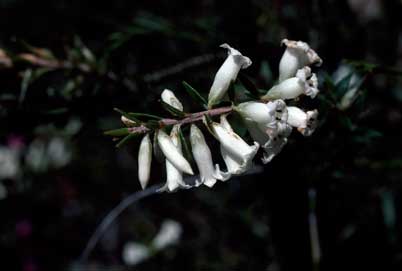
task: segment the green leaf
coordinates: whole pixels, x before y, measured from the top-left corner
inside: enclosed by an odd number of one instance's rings
[[[190,97],[196,101],[202,106],[205,108],[207,108],[207,100],[201,96],[201,94],[190,85],[187,82],[183,81],[182,82],[182,83],[185,89],[190,96]]]
[[[350,74],[341,79],[336,85],[335,88],[335,92],[338,97],[342,97],[350,88],[350,84],[353,73],[350,73]]]
[[[153,119],[157,120],[161,120],[163,118],[155,115],[154,115],[143,113],[136,113],[130,112],[127,114],[135,118],[140,117],[144,117]]]
[[[179,137],[182,144],[182,145],[184,152],[185,157],[190,163],[193,159],[193,157],[190,148],[186,139],[185,138],[183,133],[181,129],[179,129]]]
[[[157,136],[157,132],[155,132],[153,138],[153,152],[155,157],[158,162],[163,163],[164,161],[164,156],[162,151],[158,143]]]
[[[370,73],[374,71],[375,69],[379,68],[379,66],[375,64],[359,60],[355,61],[356,60],[346,60],[346,63],[349,64],[354,67],[358,70],[364,73]]]
[[[264,59],[261,63],[260,70],[260,75],[264,80],[267,83],[272,83],[273,79],[273,76],[271,68],[270,69],[269,63],[265,60]]]
[[[115,111],[119,113],[129,119],[133,121],[138,125],[142,122],[141,121],[128,113],[118,108],[114,108],[114,112]]]
[[[105,131],[104,133],[105,135],[114,136],[123,136],[129,134],[129,129],[127,128],[118,128],[120,129],[116,129]]]
[[[139,135],[140,134],[135,134],[131,133],[126,136],[116,144],[116,147],[119,148],[125,144],[131,139]]]
[[[227,92],[229,100],[235,102],[236,100],[236,96],[234,83],[231,83],[228,90],[228,94]]]
[[[185,116],[185,113],[177,109],[166,103],[161,100],[162,101],[160,101],[164,109],[174,116],[179,117],[181,118]]]
[[[239,73],[238,78],[241,83],[247,91],[248,91],[254,96],[257,98],[261,95],[261,94],[258,89],[255,85],[249,78],[249,77],[243,74],[244,73]]]

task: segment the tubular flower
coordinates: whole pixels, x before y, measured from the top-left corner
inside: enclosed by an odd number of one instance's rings
[[[182,104],[177,98],[171,90],[167,89],[166,89],[162,92],[161,97],[162,101],[177,109],[178,110],[183,111],[183,106]]]
[[[213,133],[221,144],[227,150],[229,154],[234,156],[241,160],[247,160],[252,159],[255,155],[260,145],[255,141],[253,146],[249,146],[242,138],[232,131],[227,130],[220,124],[215,122],[211,124]]]
[[[175,167],[179,170],[188,174],[192,175],[194,174],[189,163],[183,156],[174,143],[172,139],[176,137],[178,137],[178,135],[172,137],[172,138],[163,131],[162,130],[158,130],[157,135],[158,143],[161,150],[168,161]],[[179,128],[172,130],[172,133],[177,131]]]
[[[221,100],[225,95],[231,83],[236,80],[238,74],[240,69],[244,69],[250,66],[252,62],[248,57],[244,56],[237,50],[231,47],[226,43],[219,46],[228,50],[228,56],[216,74],[208,96],[208,107],[210,108]]]
[[[317,121],[318,111],[316,110],[304,112],[304,111],[297,107],[295,107],[291,106],[287,108],[288,110],[289,115],[287,123],[293,127],[296,127],[300,133],[301,133],[305,136],[310,136],[314,131],[317,125]]]
[[[144,189],[147,185],[150,178],[150,173],[152,158],[152,145],[149,134],[146,134],[143,138],[140,145],[139,149],[138,160],[138,176],[142,189]]]
[[[307,43],[300,41],[296,41],[285,39],[281,41],[287,47],[280,61],[279,68],[279,83],[287,79],[294,77],[296,74],[297,70],[305,66],[315,64],[319,66],[322,64],[322,59],[318,55]]]
[[[236,134],[235,134],[227,120],[225,115],[221,115],[221,124],[215,123],[212,124],[212,129],[215,135],[221,143],[220,150],[228,170],[227,174],[231,174],[236,175],[243,173],[251,167],[253,159],[258,150],[259,144],[255,141],[254,146],[250,146],[241,138]]]
[[[168,191],[166,192],[171,192],[175,191],[179,188],[183,188],[186,189],[191,187],[191,186],[185,183],[183,179],[183,174],[181,170],[176,167],[167,159],[166,158],[165,165],[166,163],[167,180],[165,185],[158,190],[159,192]],[[182,148],[180,139],[178,135],[178,131],[180,127],[181,126],[177,125],[172,128],[171,135],[170,135],[172,143],[177,151],[181,156],[182,152]]]
[[[283,100],[296,98],[303,94],[312,97],[310,98],[315,98],[319,91],[318,88],[318,82],[317,78],[315,74],[311,74],[311,69],[307,66],[297,71],[296,76],[285,80],[271,88],[266,95],[263,96],[262,99],[272,100],[273,99],[283,99]]]
[[[216,183],[217,179],[225,181],[230,177],[228,174],[220,172],[219,165],[216,165],[216,169],[214,169],[211,152],[200,129],[196,125],[192,124],[190,132],[190,138],[193,156],[196,163],[198,167],[200,174],[200,178],[196,182],[196,186],[201,184],[205,184],[206,186],[211,187]]]
[[[267,103],[257,102],[248,102],[240,104],[234,109],[243,117],[244,121],[249,123],[249,124],[253,123],[259,127],[264,133],[268,133],[270,135],[277,133],[278,122],[286,122],[287,118],[287,111],[285,102],[282,100],[276,100]]]

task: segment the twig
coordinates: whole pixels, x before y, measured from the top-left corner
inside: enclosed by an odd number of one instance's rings
[[[228,107],[223,107],[194,113],[188,114],[185,118],[177,120],[175,119],[163,119],[159,121],[159,127],[172,126],[170,125],[181,124],[187,124],[202,120],[204,116],[208,115],[209,116],[211,117],[220,115],[232,112],[234,107],[230,106],[226,106]],[[132,127],[128,129],[130,133],[136,134],[141,133],[146,133],[150,131],[151,131],[151,129],[142,124],[142,125],[136,127]]]

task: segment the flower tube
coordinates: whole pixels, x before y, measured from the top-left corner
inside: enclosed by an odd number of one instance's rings
[[[200,129],[196,125],[192,124],[190,131],[190,138],[192,149],[192,153],[195,161],[198,167],[200,174],[200,178],[196,181],[196,185],[204,184],[209,187],[212,187],[216,183],[217,179],[222,180],[226,180],[230,175],[220,172],[218,164],[216,165],[216,169],[214,169],[211,152]]]
[[[219,46],[228,50],[228,56],[216,74],[208,96],[208,107],[210,108],[221,100],[225,95],[231,83],[235,81],[240,70],[248,67],[252,64],[251,60],[247,57],[242,55],[239,51],[231,47],[226,43]]]
[[[229,123],[226,118],[226,115],[221,115],[221,120],[220,124],[213,124],[213,130],[216,136],[221,144],[220,148],[222,156],[227,167],[228,171],[226,174],[232,174],[236,175],[241,174],[248,170],[252,166],[252,161],[259,147],[259,145],[256,141],[254,146],[250,146],[240,137],[234,133]],[[240,147],[237,152],[232,150],[238,147],[236,146]],[[226,140],[225,137],[233,137],[232,139]]]
[[[191,175],[193,175],[194,174],[189,163],[183,156],[176,146],[173,142],[171,137],[164,132],[163,130],[159,130],[157,135],[158,143],[160,147],[160,148],[167,160],[179,170]]]
[[[255,141],[253,146],[249,146],[242,138],[235,133],[231,131],[226,130],[221,124],[213,122],[211,125],[212,130],[217,139],[228,152],[230,154],[236,157],[240,160],[248,160],[253,158],[258,150],[259,144]]]
[[[152,159],[152,145],[149,134],[146,134],[143,138],[140,145],[138,157],[138,176],[142,189],[145,189],[148,183],[150,176],[151,165]]]
[[[312,97],[310,98],[315,98],[319,91],[318,88],[318,82],[317,78],[315,74],[311,74],[311,70],[309,67],[305,67],[297,71],[296,76],[285,80],[271,88],[262,98],[264,100],[271,100],[280,99],[284,100],[289,99],[294,99],[298,97],[303,94]]]

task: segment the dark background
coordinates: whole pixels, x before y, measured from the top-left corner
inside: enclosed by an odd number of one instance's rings
[[[1,182],[9,193],[0,202],[0,270],[192,270],[360,270],[367,268],[382,270],[400,270],[402,263],[401,233],[402,149],[402,83],[402,6],[399,0],[377,1],[217,1],[207,0],[180,2],[166,1],[110,1],[106,3],[90,1],[46,1],[2,0],[0,4],[0,46],[11,62],[0,62],[0,138],[2,147],[18,149],[19,171],[14,176],[2,176]],[[306,139],[294,131],[289,143],[279,155],[259,173],[234,178],[211,189],[203,187],[171,194],[153,195],[131,206],[116,221],[85,262],[78,261],[91,235],[104,216],[124,198],[141,189],[137,179],[137,151],[139,140],[134,140],[118,150],[110,138],[103,135],[103,130],[121,127],[115,106],[127,111],[152,113],[167,116],[158,103],[159,95],[164,88],[172,88],[183,102],[187,111],[195,112],[201,110],[184,92],[181,81],[185,80],[206,96],[214,75],[226,55],[217,47],[225,41],[252,59],[253,65],[244,71],[261,89],[269,89],[277,78],[279,61],[284,49],[279,44],[283,38],[307,41],[325,62],[317,71],[320,76],[320,98],[300,101],[309,108],[319,108],[320,124],[314,135]],[[121,250],[128,241],[149,242],[167,217],[177,221],[184,227],[181,241],[135,267],[124,267]],[[333,82],[331,75],[346,60],[353,60],[356,71],[364,79],[358,100],[345,110],[335,107],[346,87]],[[34,48],[48,48],[56,60],[68,62],[70,66],[50,69],[18,57],[24,53],[40,55]],[[29,156],[30,151],[39,145],[48,146],[54,137],[62,140],[67,163],[57,163],[45,155]],[[317,219],[321,252],[319,264],[311,259],[311,216]],[[154,163],[151,184],[162,183],[165,177],[163,166]],[[316,191],[316,209],[308,195],[308,191]]]

